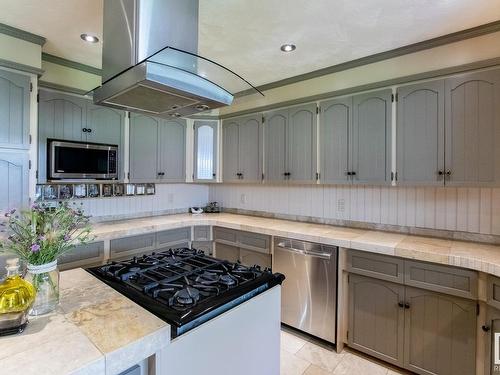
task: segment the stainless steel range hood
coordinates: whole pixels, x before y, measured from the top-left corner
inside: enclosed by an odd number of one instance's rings
[[[103,36],[103,85],[94,90],[93,97],[96,104],[167,117],[187,116],[231,104],[236,93],[250,89],[260,92],[240,76],[219,64],[198,55],[198,0],[105,0],[104,5]]]

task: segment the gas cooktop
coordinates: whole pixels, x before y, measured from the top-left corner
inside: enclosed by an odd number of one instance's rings
[[[249,267],[238,263],[233,263],[207,256],[200,250],[181,248],[149,254],[123,261],[114,261],[103,266],[88,268],[89,272],[141,306],[172,325],[172,337],[176,337],[266,290],[281,283],[285,279],[282,274],[274,274],[268,269],[263,270],[258,266]]]

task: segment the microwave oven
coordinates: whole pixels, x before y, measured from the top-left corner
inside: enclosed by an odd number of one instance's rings
[[[94,179],[113,180],[118,178],[118,146],[93,143],[85,143],[69,141],[65,141],[48,139],[48,179],[52,180],[69,179]]]

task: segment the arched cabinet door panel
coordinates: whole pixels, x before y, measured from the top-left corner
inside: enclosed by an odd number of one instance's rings
[[[28,154],[24,152],[14,152],[2,151],[0,154],[0,176],[3,176],[0,180],[0,212],[4,212],[8,209],[17,208],[15,209],[27,208],[29,203],[28,192],[28,162]]]
[[[161,181],[168,182],[182,182],[186,180],[186,130],[187,124],[185,119],[174,119],[170,120],[163,120],[159,128],[159,134],[158,138],[159,142],[159,170],[162,174],[160,177]]]
[[[238,143],[239,147],[238,156],[239,173],[241,173],[241,180],[245,182],[260,182],[262,173],[262,157],[263,153],[262,132],[262,114],[256,114],[242,119],[239,126]]]
[[[222,158],[223,178],[223,182],[232,182],[239,181],[239,147],[239,133],[240,119],[230,119],[228,120],[224,120],[222,125],[223,139],[223,154]]]
[[[320,135],[319,139],[320,145],[320,178],[322,183],[349,183],[350,179],[347,173],[349,168],[349,131],[352,125],[352,97],[348,97],[333,100],[321,103],[320,108]]]
[[[289,117],[288,109],[284,109],[267,113],[265,116],[264,130],[265,158],[265,162],[264,181],[286,181],[287,155],[287,139],[286,141]]]
[[[30,78],[26,75],[0,70],[0,147],[20,149],[29,149],[29,125],[30,103]]]
[[[446,125],[445,163],[446,185],[469,185],[486,186],[500,183],[500,105],[500,69],[475,73],[464,74],[446,79],[445,84],[446,106]]]
[[[387,89],[353,96],[353,124],[351,136],[351,168],[353,183],[391,184],[391,180],[392,122],[392,91]]]
[[[162,119],[140,114],[136,114],[132,113],[130,119],[130,164],[129,168],[130,172],[130,180],[134,182],[151,182],[156,180],[158,176],[158,130]]]
[[[443,185],[444,179],[444,80],[438,80],[409,86],[405,86],[398,89],[398,98],[397,109],[398,113],[397,130],[397,161],[398,183],[407,184]]]

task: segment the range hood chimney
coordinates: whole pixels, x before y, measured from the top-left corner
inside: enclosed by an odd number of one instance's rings
[[[250,89],[260,92],[240,76],[219,64],[198,55],[198,0],[104,0],[103,39],[102,86],[94,90],[94,103],[137,112],[146,113],[163,117],[176,117],[187,116],[231,104],[236,93]]]

